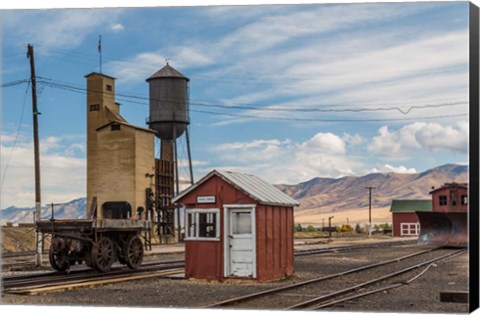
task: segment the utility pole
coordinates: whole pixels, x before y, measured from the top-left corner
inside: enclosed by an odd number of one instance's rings
[[[376,188],[372,186],[368,186],[364,188],[369,190],[369,225],[368,229],[369,233],[369,236],[371,236],[371,224],[372,226],[371,212],[372,194],[372,190]]]
[[[329,224],[328,222],[329,227],[328,225],[329,229],[329,236],[331,239],[332,235],[332,230],[331,221],[334,217],[335,216],[330,216],[328,219]]]
[[[31,59],[30,60],[31,79],[32,95],[32,101],[33,123],[34,156],[35,178],[35,218],[36,222],[41,221],[41,192],[40,169],[40,164],[39,160],[40,156],[39,151],[39,143],[38,120],[38,116],[39,114],[37,106],[36,83],[35,67],[34,58],[34,51],[32,45],[28,44],[27,58]],[[36,233],[36,266],[41,266],[42,262],[43,246],[42,234],[38,231]]]

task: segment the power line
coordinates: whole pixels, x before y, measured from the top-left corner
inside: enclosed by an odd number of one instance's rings
[[[28,79],[21,79],[23,80],[18,80],[5,83],[1,85],[1,88],[9,87],[19,85],[25,83],[30,83],[30,80]]]
[[[380,106],[385,107],[385,105],[402,106],[411,106],[415,107],[432,106],[430,105],[418,105],[424,103],[432,103],[437,104],[440,102],[462,99],[465,97],[455,97],[453,98],[444,98],[441,100],[427,100],[415,101],[415,103],[398,102],[361,104],[351,104],[349,105],[358,106],[369,107],[373,106],[378,107]],[[63,81],[60,81],[45,77],[37,76],[37,78],[48,81],[51,85],[73,88],[87,92],[87,90],[84,85],[80,85]],[[234,108],[235,106],[244,107],[247,109],[256,109],[256,107],[248,107],[252,103],[244,103],[239,102],[231,104],[214,104],[211,106],[219,106],[227,108]],[[150,100],[150,98],[142,94],[138,94],[130,93],[128,94],[116,93],[117,96],[121,96],[143,100]],[[340,107],[347,106],[344,104],[304,104],[307,106],[319,106],[319,105],[327,107]],[[215,101],[203,100],[198,100],[193,104],[200,104],[211,103]],[[468,104],[468,101],[457,101],[451,102],[445,105],[458,104]],[[268,103],[255,103],[256,105],[263,106],[272,106]],[[275,108],[271,110],[277,110],[288,111],[289,108]],[[97,92],[102,93],[105,91],[99,90],[94,90],[90,89],[89,92]],[[160,101],[170,101],[167,99],[154,99]],[[298,108],[297,110],[303,110],[308,111],[311,109],[305,108],[307,109]],[[387,107],[388,110],[391,107]],[[149,104],[145,103],[141,103],[144,104]]]
[[[393,121],[407,121],[427,119],[436,119],[456,117],[468,116],[468,113],[465,113],[453,115],[449,115],[427,116],[421,117],[399,118],[389,118],[367,119],[328,119],[306,118],[278,117],[274,117],[247,115],[242,114],[222,113],[215,112],[194,110],[189,110],[193,112],[215,115],[254,119],[271,120],[297,121],[323,122],[370,122]]]
[[[26,97],[27,97],[30,84],[30,82],[28,79],[28,84],[25,91],[22,108],[19,123],[16,134],[14,142],[10,151],[9,157],[8,157],[6,165],[2,179],[2,186],[3,188],[5,178],[8,171],[10,160],[17,143],[21,128],[23,122],[24,110],[25,112]]]
[[[45,50],[53,52],[59,54],[66,54],[80,58],[84,59],[85,58],[90,58],[94,60],[99,59],[96,55],[74,51],[70,49],[63,49],[58,47],[54,49],[42,44],[35,44],[38,48],[38,46],[43,47],[47,47]],[[97,47],[95,44],[95,46],[91,46],[95,48],[95,52]]]
[[[390,107],[380,107],[370,108],[365,107],[349,108],[321,108],[328,105],[317,104],[315,108],[296,108],[274,107],[259,107],[244,105],[238,105],[216,104],[200,102],[190,101],[190,106],[208,107],[212,108],[249,110],[262,111],[285,112],[303,112],[334,113],[353,112],[351,113],[364,112],[391,111],[397,111],[404,115],[409,114],[412,110],[419,109],[435,108],[467,105],[468,101],[449,102],[433,104],[419,105],[410,105],[407,109],[403,109],[398,106]],[[41,78],[44,80],[39,80],[38,82],[48,86],[81,93],[94,92],[102,93],[104,91],[97,91],[93,90],[87,91],[87,89],[82,87],[76,87],[68,84],[56,83],[52,80],[45,78]],[[138,102],[130,100],[130,98],[149,101],[149,98],[145,96],[140,96],[131,94],[117,93],[117,99],[130,103],[148,106],[148,102]],[[175,103],[181,101],[169,99],[156,99],[156,101]],[[208,111],[196,111],[198,112],[209,113]],[[112,98],[114,97],[112,93]]]
[[[366,108],[367,107],[351,108],[336,109],[328,108],[327,109],[323,108],[273,108],[271,107],[261,108],[249,106],[230,106],[226,105],[212,104],[198,103],[192,102],[191,104],[199,106],[219,108],[228,109],[241,109],[263,111],[286,112],[320,112],[324,113],[329,112],[335,113],[350,112],[364,112],[387,111],[397,111],[405,115],[409,114],[414,109],[436,108],[450,106],[454,106],[465,105],[469,102],[455,102],[438,104],[420,105],[414,105],[409,107],[405,110],[397,106],[393,107],[388,107]]]

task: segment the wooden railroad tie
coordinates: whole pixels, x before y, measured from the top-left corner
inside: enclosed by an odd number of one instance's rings
[[[443,302],[464,303],[468,303],[469,301],[469,295],[468,291],[443,291],[441,292],[440,293],[440,301]]]

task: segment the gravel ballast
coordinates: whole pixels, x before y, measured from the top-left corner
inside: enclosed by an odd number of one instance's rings
[[[174,278],[161,278],[127,282],[46,294],[37,296],[7,295],[2,296],[1,304],[92,306],[186,308],[199,308],[226,299],[335,273],[408,254],[421,249],[413,245],[406,245],[369,249],[361,249],[295,257],[295,275],[289,278],[265,283],[257,283],[249,281],[217,282],[209,282],[201,280]],[[468,304],[440,302],[440,291],[468,291],[468,253],[456,257],[445,260],[428,269],[423,275],[409,285],[330,307],[323,310],[340,311],[403,312],[460,313],[468,313]],[[409,279],[420,272],[419,271],[404,275],[402,279]],[[182,256],[178,254],[170,254],[168,259],[175,259]],[[283,299],[289,299],[286,294]],[[326,287],[326,292],[330,289]]]

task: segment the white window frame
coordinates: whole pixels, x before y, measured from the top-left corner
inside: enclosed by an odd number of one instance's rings
[[[201,208],[194,208],[188,209],[187,207],[185,214],[185,240],[190,241],[220,241],[220,209],[216,208],[211,208],[207,209]],[[216,216],[215,223],[216,221],[215,230],[216,234],[215,237],[198,237],[200,236],[191,237],[189,232],[190,228],[189,215],[192,214],[194,215],[195,227],[196,231],[195,235],[199,235],[199,215],[204,213],[209,214],[213,214]]]
[[[400,223],[400,236],[419,236],[420,232],[420,226],[419,222],[403,222],[405,223]],[[404,233],[405,229],[408,232]],[[410,226],[414,225],[414,227],[413,228]]]

